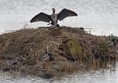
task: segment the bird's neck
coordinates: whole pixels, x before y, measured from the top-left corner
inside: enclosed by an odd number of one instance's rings
[[[57,18],[57,14],[55,14],[55,10],[53,10],[51,18],[52,18],[52,25],[56,25],[58,20]]]
[[[53,14],[55,14],[55,9],[52,9]]]
[[[56,16],[55,15],[55,11],[53,11],[52,15]]]

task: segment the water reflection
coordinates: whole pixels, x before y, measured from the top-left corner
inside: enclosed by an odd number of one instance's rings
[[[86,65],[86,70],[89,71],[96,71],[102,69],[102,70],[107,69],[112,69],[110,68],[115,69],[116,65],[116,61],[99,61],[98,60],[94,61],[85,63],[82,63]]]
[[[88,63],[87,61],[86,66],[85,68],[80,68],[78,72],[75,72],[75,73],[71,75],[65,76],[59,79],[55,78],[51,79],[46,80],[48,79],[43,79],[38,77],[24,76],[23,76],[18,73],[17,74],[15,73],[2,73],[1,71],[0,76],[0,83],[9,83],[7,82],[12,83],[106,83],[104,82],[109,83],[118,83],[118,62],[112,61],[107,61],[109,62],[104,61],[104,62],[102,61],[98,61],[100,62]],[[85,66],[85,63],[81,63],[84,64]]]

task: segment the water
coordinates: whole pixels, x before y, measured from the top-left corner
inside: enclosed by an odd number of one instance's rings
[[[79,27],[92,28],[92,34],[101,35],[109,35],[111,34],[118,35],[118,29],[117,31],[118,23],[118,0],[68,0],[70,1],[64,0],[59,0],[61,1],[55,0],[30,0],[32,1],[26,0],[0,0],[0,31],[1,33],[5,31],[6,30],[15,30],[20,29],[24,27],[32,27],[34,28],[40,26],[47,26],[47,23],[43,22],[33,23],[34,24],[29,23],[29,20],[35,15],[42,11],[48,14],[50,14],[52,13],[51,8],[56,8],[56,12],[58,12],[62,10],[63,8],[67,8],[72,10],[78,13],[78,17],[72,17],[68,18],[58,23],[61,25],[71,26],[75,27]]]
[[[74,73],[76,74],[66,76],[59,79],[53,78],[55,79],[44,79],[37,77],[23,76],[19,74],[15,75],[17,74],[6,73],[2,73],[1,71],[0,76],[0,83],[118,83],[118,63],[110,62],[106,63],[100,63],[102,64],[98,66],[100,67],[90,66],[92,67],[85,70],[82,70],[78,72]]]

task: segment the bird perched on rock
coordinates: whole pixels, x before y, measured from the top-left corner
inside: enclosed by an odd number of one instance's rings
[[[55,10],[53,7],[52,10],[53,11],[51,15],[46,14],[42,12],[41,12],[33,17],[30,21],[31,23],[34,22],[42,21],[47,22],[52,22],[50,23],[49,24],[57,26],[60,26],[57,24],[58,22],[59,19],[60,21],[66,18],[66,17],[73,16],[77,16],[77,12],[76,14],[75,12],[64,8],[62,11],[57,14],[55,14]]]

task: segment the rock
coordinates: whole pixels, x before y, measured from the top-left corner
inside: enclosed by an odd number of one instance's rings
[[[65,52],[65,53],[68,57],[68,58],[72,59],[71,58],[75,60],[77,60],[82,53],[82,49],[80,44],[78,43],[80,42],[75,39],[68,39],[69,40],[65,42],[65,39],[63,43],[64,44]]]
[[[54,59],[54,57],[52,53],[48,53],[42,57],[41,60],[45,62],[53,61]]]
[[[49,79],[53,77],[51,74],[46,73],[40,77],[43,77],[41,78]]]
[[[110,41],[111,42],[107,42],[108,47],[114,47],[114,43]]]

